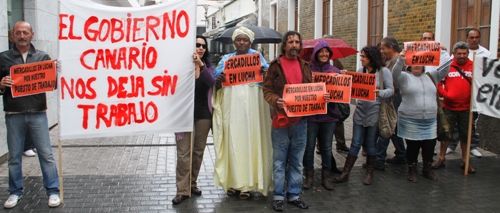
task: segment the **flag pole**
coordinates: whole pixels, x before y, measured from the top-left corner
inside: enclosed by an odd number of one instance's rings
[[[473,115],[473,106],[474,96],[473,98],[474,90],[474,75],[472,72],[471,78],[471,82],[470,101],[470,105],[468,119],[468,120],[467,143],[465,156],[464,171],[464,176],[467,176],[469,171],[470,159],[470,155],[472,136]],[[474,69],[475,63],[474,64],[476,54],[474,52],[473,55],[473,65],[472,70],[474,73]]]

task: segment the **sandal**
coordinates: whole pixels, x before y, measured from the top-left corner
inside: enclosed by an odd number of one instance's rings
[[[239,197],[241,200],[245,200],[249,198],[250,198],[250,192],[246,191],[245,192],[241,192],[239,195]]]
[[[439,159],[437,160],[433,163],[431,167],[433,168],[431,169],[437,169],[444,168],[446,167],[445,163],[445,159]]]
[[[236,196],[240,194],[240,191],[233,188],[229,188],[231,189],[228,189],[227,194],[229,196]]]

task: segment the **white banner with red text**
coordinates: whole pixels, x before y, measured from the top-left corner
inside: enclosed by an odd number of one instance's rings
[[[59,61],[62,65],[58,77],[60,139],[65,139],[129,135],[156,132],[181,132],[192,131],[194,104],[194,68],[192,56],[195,49],[195,41],[196,1],[175,0],[152,6],[133,8],[106,6],[86,1],[60,0],[59,27]]]

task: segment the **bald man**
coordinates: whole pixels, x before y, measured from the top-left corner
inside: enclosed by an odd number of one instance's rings
[[[59,196],[59,184],[56,164],[50,142],[48,124],[46,112],[47,108],[45,93],[13,98],[10,87],[14,84],[9,74],[10,68],[15,65],[51,60],[48,54],[35,48],[31,43],[34,33],[31,26],[28,22],[20,21],[14,25],[12,33],[14,45],[12,49],[0,53],[0,89],[3,93],[3,103],[5,114],[5,121],[7,129],[7,140],[9,155],[8,163],[9,175],[9,196],[3,206],[8,209],[14,208],[22,198],[23,190],[22,157],[24,149],[24,143],[27,138],[31,138],[37,150],[43,177],[43,184],[49,197],[48,204],[49,207],[55,207],[59,206],[61,202]]]

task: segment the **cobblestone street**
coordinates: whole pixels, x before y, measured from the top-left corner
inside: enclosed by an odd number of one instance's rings
[[[194,197],[177,206],[170,204],[176,192],[175,181],[175,150],[174,136],[169,134],[161,135],[154,134],[137,136],[63,141],[64,194],[64,205],[59,208],[51,209],[47,208],[47,200],[40,175],[38,159],[24,157],[25,191],[24,198],[18,206],[11,210],[0,209],[0,212],[272,212],[269,198],[255,197],[249,200],[242,200],[226,196],[222,188],[214,186],[213,180],[214,150],[211,139],[206,149],[199,179],[199,185],[204,194],[200,197]],[[496,212],[500,206],[496,200],[500,186],[496,183],[500,176],[500,160],[494,154],[483,151],[485,158],[471,160],[479,172],[464,178],[459,167],[459,152],[449,155],[446,169],[438,170],[439,181],[432,182],[420,176],[416,184],[409,183],[406,179],[406,167],[389,165],[385,172],[376,172],[374,185],[365,187],[361,182],[363,171],[361,166],[365,159],[358,160],[349,183],[337,184],[334,191],[325,191],[319,184],[319,170],[316,174],[316,184],[313,190],[304,191],[304,198],[311,206],[309,212]],[[0,165],[0,203],[7,199],[8,177],[7,163]],[[343,164],[346,154],[335,153],[339,169]],[[57,127],[51,131],[52,142],[57,142]],[[289,205],[285,211],[290,212],[302,211]],[[320,155],[316,155],[317,167]],[[388,153],[391,158],[392,144]]]

